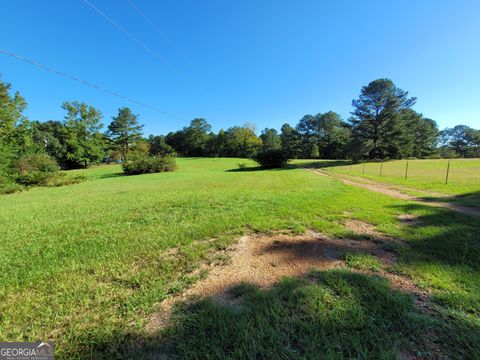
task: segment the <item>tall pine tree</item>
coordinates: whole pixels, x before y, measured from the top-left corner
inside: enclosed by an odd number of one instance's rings
[[[353,100],[352,104],[355,109],[352,113],[353,117],[351,120],[354,135],[365,144],[366,142],[370,148],[369,155],[370,158],[382,158],[388,155],[396,145],[399,136],[402,132],[402,123],[398,121],[399,112],[404,109],[408,109],[415,104],[417,98],[413,98],[408,97],[408,93],[399,88],[389,79],[377,79],[362,88],[360,96],[357,100]]]
[[[112,117],[112,121],[108,127],[108,134],[119,148],[121,152],[123,161],[127,161],[130,147],[141,138],[143,126],[138,121],[138,115],[135,115],[128,107],[123,107],[118,110],[118,114],[116,117]]]

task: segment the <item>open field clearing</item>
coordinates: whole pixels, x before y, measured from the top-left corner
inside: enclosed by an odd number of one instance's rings
[[[395,199],[296,168],[261,171],[249,160],[218,158],[182,158],[176,172],[123,177],[120,166],[112,165],[71,172],[86,174],[87,182],[58,188],[39,188],[0,197],[0,339],[17,340],[55,339],[57,358],[156,358],[160,356],[186,358],[313,358],[323,353],[325,358],[390,359],[403,358],[480,358],[480,227],[478,219],[437,207]],[[480,190],[474,180],[455,185],[455,174],[448,194],[456,195]],[[419,180],[418,187],[440,191],[441,184]],[[242,161],[249,167],[241,172],[236,167]],[[475,171],[475,165],[465,165],[465,172]],[[386,163],[385,174],[394,163]]]
[[[450,165],[448,183],[445,183],[448,165],[448,159],[434,159],[432,160],[408,160],[408,169],[406,160],[385,161],[383,165],[379,162],[371,162],[354,164],[350,165],[350,161],[341,160],[337,161],[313,160],[297,160],[293,164],[303,164],[309,167],[320,168],[341,174],[369,179],[400,186],[410,188],[410,192],[417,195],[432,196],[439,200],[460,202],[466,205],[480,206],[480,159],[452,159]],[[408,174],[405,180],[405,173]]]

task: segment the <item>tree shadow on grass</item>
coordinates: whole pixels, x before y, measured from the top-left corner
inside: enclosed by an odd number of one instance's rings
[[[357,164],[356,163],[350,160],[316,160],[314,161],[307,161],[299,163],[289,164],[290,169],[291,168],[302,168],[317,169],[333,167],[345,166],[353,164]]]
[[[280,171],[291,170],[296,168],[298,167],[288,165],[284,167],[274,168],[266,168],[259,166],[251,167],[239,168],[224,170],[227,172],[247,172],[266,171]]]
[[[226,170],[226,172],[241,172],[258,171],[273,170],[277,171],[284,170],[289,170],[303,168],[315,169],[322,168],[338,166],[343,166],[348,165],[353,162],[347,160],[331,161],[323,161],[320,160],[316,161],[297,163],[290,163],[283,167],[277,168],[264,168],[260,166],[240,168],[230,169]]]
[[[167,331],[171,342],[170,351],[182,358],[254,358],[277,359],[313,358],[324,353],[326,358],[394,358],[402,346],[409,346],[405,340],[418,331],[418,320],[412,315],[413,305],[410,297],[391,289],[386,281],[379,277],[357,274],[347,271],[313,271],[308,278],[285,278],[270,289],[258,289],[252,284],[240,284],[230,290],[236,298],[241,298],[241,306],[220,305],[209,299],[183,304],[177,307],[172,319],[172,327]]]
[[[341,358],[368,359],[422,358],[429,359],[480,359],[480,324],[474,317],[465,315],[475,313],[477,295],[466,292],[449,293],[454,297],[443,299],[434,293],[435,300],[446,307],[434,312],[422,312],[415,307],[411,296],[391,287],[383,277],[344,270],[311,271],[305,276],[284,279],[264,290],[251,283],[239,283],[230,288],[228,302],[219,302],[217,296],[183,301],[176,306],[169,327],[153,334],[117,331],[112,333],[107,329],[99,329],[80,340],[81,348],[65,357],[95,358],[164,359],[172,358],[189,359],[236,359],[241,358],[282,359],[337,359]],[[459,242],[466,239],[473,247],[478,240],[478,221],[447,210],[419,204],[405,204],[396,208],[402,212],[418,214],[418,223],[404,227],[405,236],[412,229],[416,236],[406,237],[410,246],[400,253],[401,261],[406,267],[437,266],[439,270],[454,269],[461,276],[473,271],[478,264],[478,252],[465,253]],[[288,253],[295,263],[311,256],[304,243],[299,242],[299,248],[289,246],[270,249]]]
[[[119,173],[111,173],[103,174],[99,176],[100,179],[113,178],[115,178],[124,176],[126,175],[122,172],[117,172]]]
[[[464,194],[448,196],[441,197],[427,196],[421,198],[423,199],[435,202],[439,202],[452,203],[457,204],[464,205],[476,208],[480,207],[480,191],[475,192],[465,193]]]
[[[408,242],[412,251],[406,253],[405,260],[412,259],[421,259],[432,262],[441,262],[446,265],[455,265],[468,266],[475,270],[480,270],[480,222],[476,218],[443,208],[429,206],[417,203],[410,203],[406,204],[392,206],[401,213],[413,214],[415,217],[415,225],[405,228],[405,230],[413,240]]]
[[[471,334],[479,331],[477,326],[462,319],[444,321],[418,312],[409,296],[391,288],[388,282],[379,276],[361,274],[344,270],[312,271],[306,277],[285,278],[268,289],[260,289],[255,284],[241,283],[230,289],[232,303],[218,303],[209,297],[176,304],[170,327],[155,334],[114,333],[111,337],[99,339],[89,339],[80,353],[83,358],[158,359],[336,359],[458,358],[467,359],[478,359],[480,342],[472,343]]]
[[[424,323],[414,311],[412,299],[408,296],[390,288],[387,281],[377,276],[359,274],[348,271],[313,271],[305,278],[285,278],[268,289],[259,289],[256,285],[241,283],[230,289],[232,303],[218,303],[209,297],[177,304],[171,319],[171,326],[155,335],[127,334],[116,333],[109,338],[87,340],[81,354],[91,354],[93,358],[118,358],[147,359],[152,358],[209,359],[291,359],[320,358],[395,359],[404,349],[408,349],[422,330]]]
[[[256,167],[251,167],[237,168],[225,170],[225,172],[250,172],[261,171],[268,170],[259,166],[254,166]]]
[[[416,309],[410,296],[392,288],[382,276],[354,273],[347,270],[312,271],[308,276],[283,279],[266,290],[251,284],[240,283],[230,288],[230,302],[220,303],[213,297],[182,302],[176,306],[169,327],[154,334],[119,330],[97,329],[88,334],[79,335],[79,348],[63,356],[70,358],[166,359],[170,358],[193,359],[227,359],[250,358],[273,359],[333,359],[344,358],[367,359],[422,358],[431,359],[480,359],[479,293],[474,292],[478,280],[480,259],[479,246],[480,225],[476,219],[444,209],[411,203],[394,206],[399,212],[415,214],[418,220],[403,227],[401,231],[409,245],[400,255],[400,272],[418,268],[427,277],[441,278],[458,277],[449,284],[462,287],[434,290],[431,295],[439,308],[432,312],[422,312]],[[291,253],[297,260],[310,257],[301,242],[299,249],[283,247],[279,250]]]

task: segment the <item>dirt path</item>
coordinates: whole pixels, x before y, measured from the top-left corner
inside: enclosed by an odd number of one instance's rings
[[[178,301],[185,302],[197,298],[208,297],[219,303],[241,306],[241,300],[232,295],[232,289],[243,283],[255,284],[261,288],[270,288],[281,279],[286,276],[299,277],[305,277],[311,269],[324,270],[339,268],[347,268],[344,259],[344,253],[355,252],[368,253],[374,256],[386,267],[396,262],[397,258],[396,254],[383,245],[389,243],[404,244],[401,240],[389,237],[375,230],[374,226],[357,220],[347,220],[344,225],[357,234],[369,235],[370,239],[356,240],[345,238],[336,238],[312,231],[298,235],[282,232],[271,234],[255,234],[243,236],[237,244],[226,250],[226,254],[231,260],[228,264],[211,267],[206,264],[197,270],[208,269],[208,276],[197,282],[191,287],[182,293],[169,297],[159,304],[158,311],[153,314],[147,326],[147,331],[152,334],[168,326],[173,307]],[[388,279],[393,287],[411,295],[420,309],[428,308],[427,293],[416,286],[410,279],[381,270],[375,273]],[[364,271],[351,268],[352,271],[363,273],[373,273],[368,271]]]
[[[430,200],[405,193],[401,191],[402,189],[407,190],[413,190],[415,189],[393,186],[388,184],[351,176],[345,176],[340,174],[314,169],[305,169],[319,175],[334,178],[340,180],[345,184],[363,188],[372,191],[390,196],[399,199],[412,201],[416,201],[429,206],[445,208],[455,211],[473,216],[480,217],[480,209],[461,205]],[[439,197],[439,193],[431,193],[432,196]],[[430,192],[421,190],[423,192],[429,193]]]

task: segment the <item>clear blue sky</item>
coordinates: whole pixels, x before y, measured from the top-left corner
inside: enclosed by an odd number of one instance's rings
[[[265,127],[279,128],[285,122],[295,125],[304,114],[333,110],[348,118],[352,99],[357,97],[362,86],[377,78],[386,77],[418,99],[416,110],[436,120],[441,128],[461,123],[480,128],[480,1],[423,0],[411,1],[318,1],[249,0],[235,1],[131,0],[162,32],[157,31],[125,0],[88,0],[112,18],[165,61],[151,54],[93,10],[82,0],[3,0],[1,4],[2,37],[0,47],[158,108],[184,119],[178,120],[130,103],[0,54],[0,75],[27,98],[29,105],[27,116],[37,120],[61,119],[64,115],[59,105],[65,100],[82,100],[101,109],[107,123],[119,106],[129,106],[138,114],[147,134],[158,134],[181,128],[195,117],[205,117],[215,130],[249,122],[254,122],[259,130]]]

